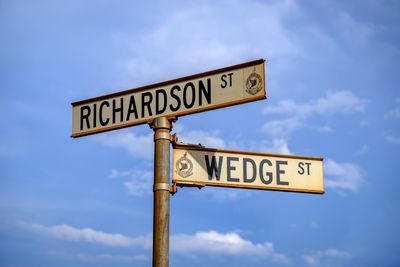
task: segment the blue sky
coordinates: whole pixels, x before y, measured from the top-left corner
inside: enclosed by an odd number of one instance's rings
[[[171,266],[400,266],[400,212],[399,181],[400,137],[399,44],[400,6],[397,1],[140,1],[5,1],[0,1],[0,76],[1,80],[0,115],[0,165],[0,266],[149,266],[151,261],[152,205],[152,131],[145,125],[71,140],[71,102],[261,58],[267,59],[267,100],[178,118],[173,130],[182,141],[211,147],[324,157],[326,195],[318,195],[219,188],[181,189],[171,200]]]

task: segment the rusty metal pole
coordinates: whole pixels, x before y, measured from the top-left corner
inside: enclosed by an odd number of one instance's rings
[[[154,132],[154,184],[153,189],[154,193],[153,214],[153,267],[169,267],[169,230],[170,208],[170,194],[171,190],[170,179],[170,149],[172,124],[173,120],[163,117],[152,120],[151,127]]]

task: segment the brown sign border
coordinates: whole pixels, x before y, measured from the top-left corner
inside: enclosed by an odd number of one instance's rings
[[[93,102],[134,93],[155,88],[178,83],[185,81],[213,75],[254,65],[265,63],[266,59],[259,59],[257,60],[251,61],[218,69],[214,70],[191,75],[158,83],[153,84],[126,90],[91,98],[73,102],[71,103],[72,107]],[[203,112],[205,111],[217,109],[255,101],[265,99],[267,98],[265,84],[265,65],[263,64],[263,81],[264,85],[263,88],[264,94],[259,96],[251,97],[245,99],[227,102],[217,105],[202,108],[194,111],[188,110],[175,113],[165,116],[168,118],[181,116]],[[123,124],[115,125],[98,129],[89,130],[84,132],[74,133],[70,136],[75,138],[118,129],[149,123],[155,119],[156,117],[149,119],[144,119],[132,122],[128,122]]]

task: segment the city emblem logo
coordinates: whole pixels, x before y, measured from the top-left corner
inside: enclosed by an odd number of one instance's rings
[[[262,88],[262,77],[258,74],[255,71],[255,66],[253,70],[253,71],[249,76],[246,81],[246,92],[252,95],[254,95],[258,93]]]
[[[180,176],[184,178],[186,178],[192,175],[193,173],[193,164],[189,158],[187,158],[187,152],[185,152],[184,156],[178,159],[176,163],[176,173]]]

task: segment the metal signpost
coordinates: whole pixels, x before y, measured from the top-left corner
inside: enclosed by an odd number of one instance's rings
[[[171,137],[170,132],[172,128],[173,119],[168,119],[164,117],[161,117],[156,119],[150,124],[154,131],[154,181],[153,190],[154,194],[153,207],[153,266],[161,267],[162,266],[168,266],[169,262],[169,229],[170,207],[170,193],[175,193],[171,191],[170,180],[170,147]]]
[[[167,267],[169,263],[169,237],[170,195],[177,192],[176,186],[203,186],[207,185],[246,188],[304,192],[311,193],[324,193],[323,182],[322,159],[318,158],[223,150],[177,144],[175,138],[171,136],[172,124],[181,116],[259,100],[266,98],[265,83],[265,60],[260,59],[254,61],[155,84],[80,101],[72,103],[72,137],[76,138],[97,133],[148,123],[154,132],[154,166],[153,253],[153,267]],[[174,147],[173,158],[173,184],[170,183],[170,151],[171,141]]]

